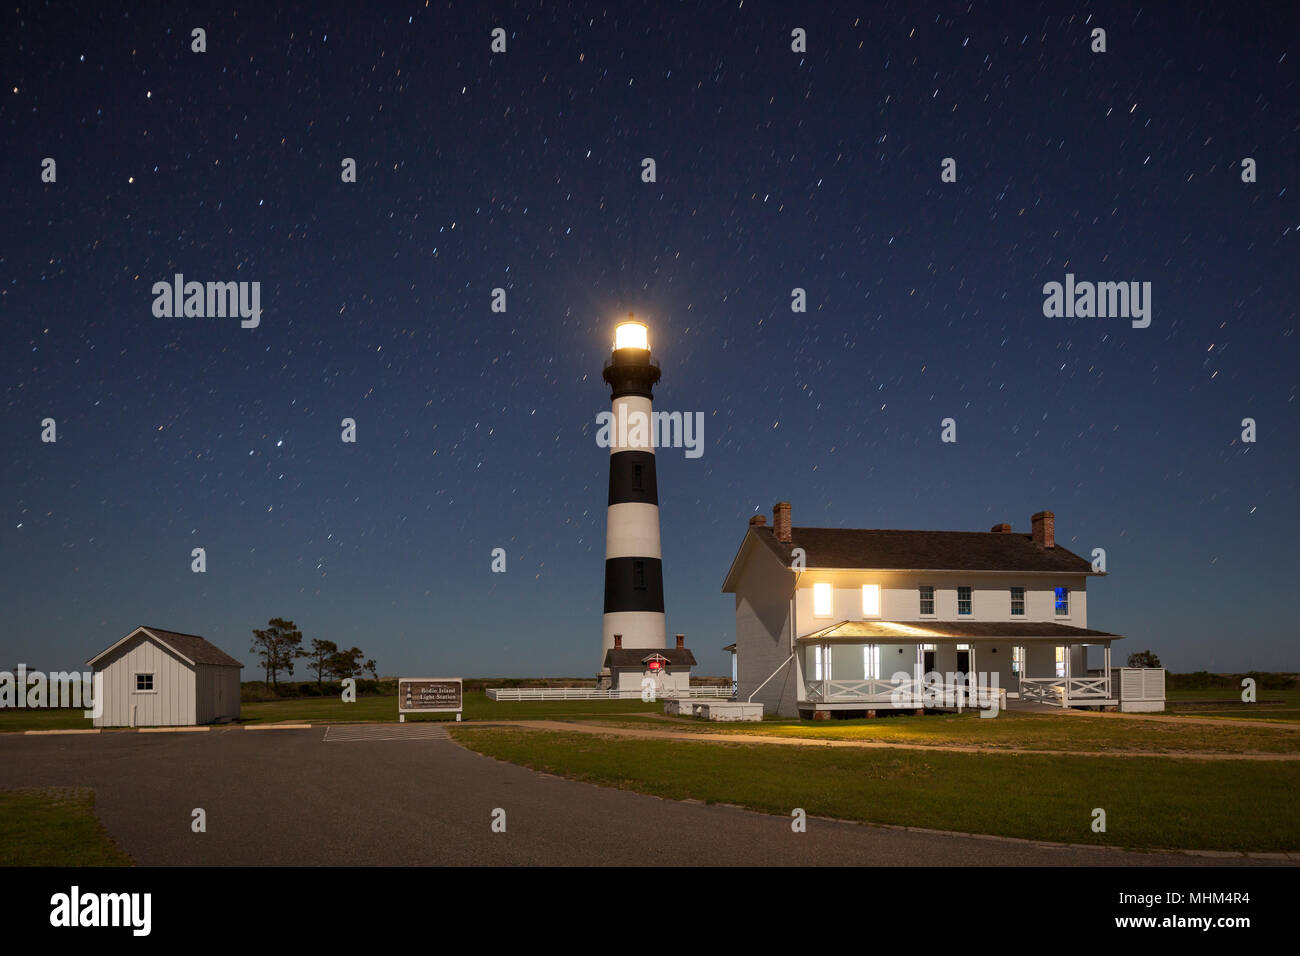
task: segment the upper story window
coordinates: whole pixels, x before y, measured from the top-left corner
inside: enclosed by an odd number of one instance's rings
[[[930,616],[935,614],[934,586],[920,586],[919,591],[919,614],[922,616]]]
[[[1010,590],[1010,612],[1012,616],[1025,616],[1025,589],[1022,587],[1012,587]]]
[[[1055,612],[1056,616],[1068,616],[1070,612],[1070,589],[1067,587],[1055,587]]]
[[[814,617],[830,617],[833,612],[833,590],[830,582],[818,582],[813,585],[814,609]]]
[[[972,588],[969,586],[959,586],[957,589],[958,603],[958,615],[963,616],[968,616],[972,615]]]
[[[138,692],[152,692],[154,689],[154,675],[151,673],[137,673],[135,676],[135,690]]]
[[[862,613],[864,617],[874,617],[880,615],[880,587],[876,584],[864,584],[862,588]]]

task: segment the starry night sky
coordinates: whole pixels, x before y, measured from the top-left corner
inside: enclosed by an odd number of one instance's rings
[[[1127,635],[1119,654],[1151,647],[1172,670],[1297,668],[1297,244],[1298,24],[1288,5],[867,3],[803,11],[745,1],[726,4],[257,4],[10,4],[0,25],[2,443],[0,667],[73,668],[141,623],[204,635],[245,662],[245,679],[260,679],[249,632],[281,614],[313,636],[361,647],[384,674],[593,676],[599,665],[608,452],[594,442],[613,324],[630,309],[646,320],[663,372],[655,408],[705,413],[704,457],[663,449],[658,457],[668,634],[684,632],[705,673],[728,674],[735,605],[719,588],[751,515],[790,499],[794,525],[983,530],[1002,520],[1027,533],[1032,512],[1054,510],[1058,542],[1083,555],[1105,547],[1110,577],[1089,582],[1089,625]],[[152,284],[178,273],[202,281],[261,281],[261,327],[243,330],[237,318],[154,318]],[[1043,284],[1076,278],[1153,283],[1153,320],[1044,318]],[[808,54],[790,51],[791,28],[808,30]],[[793,287],[807,289],[808,314],[790,312]],[[940,161],[956,158],[958,183],[940,183]],[[342,158],[357,159],[358,183],[340,182]],[[339,441],[343,417],[358,421],[357,444]],[[208,52],[189,52],[193,27],[206,28]],[[942,418],[956,418],[958,442],[940,443]],[[206,548],[207,573],[190,572],[191,548]],[[1108,53],[1088,49],[1094,26],[1106,28]],[[1242,444],[1243,417],[1258,421],[1258,443]],[[507,573],[490,573],[494,547],[507,549]],[[507,30],[507,53],[488,50],[495,26]],[[58,442],[40,442],[44,417],[57,419]],[[1245,156],[1258,161],[1258,183],[1240,181]],[[493,288],[507,289],[508,312],[490,311]],[[658,182],[641,182],[642,158],[656,159]],[[57,160],[57,183],[40,182],[45,156]]]

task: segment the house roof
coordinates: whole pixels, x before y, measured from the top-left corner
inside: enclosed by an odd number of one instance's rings
[[[660,649],[652,648],[611,648],[606,653],[603,666],[612,668],[617,667],[626,668],[637,667],[646,662],[653,656],[657,655],[667,661],[670,666],[693,666],[697,663],[693,654],[689,649],[669,648]]]
[[[152,638],[191,664],[243,667],[241,663],[202,637],[158,628],[141,626],[134,629],[124,637],[91,659],[87,663],[92,666],[138,634],[143,633]]]
[[[1032,639],[1037,638],[1076,641],[1086,638],[1114,640],[1123,637],[1103,631],[1049,622],[941,621],[924,620],[905,622],[875,621],[843,621],[797,639],[800,643],[845,642],[860,642],[864,640],[895,640],[905,643],[919,642],[928,643],[936,639]]]
[[[751,540],[760,543],[786,567],[792,566],[796,546],[804,550],[804,566],[809,569],[941,571],[984,571],[1095,574],[1090,562],[1059,545],[1047,549],[1036,544],[1031,535],[1018,533],[792,527],[790,543],[779,542],[772,527],[750,526],[722,590],[731,590],[733,572],[738,569],[741,555]]]

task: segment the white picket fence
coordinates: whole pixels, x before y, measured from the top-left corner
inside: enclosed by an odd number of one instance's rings
[[[513,688],[486,688],[485,692],[489,699],[496,701],[594,700],[640,699],[642,693],[639,688],[622,690],[612,689],[547,687],[517,687]],[[657,695],[660,699],[681,697],[723,699],[731,698],[733,692],[730,687],[691,687],[688,692],[670,691]]]

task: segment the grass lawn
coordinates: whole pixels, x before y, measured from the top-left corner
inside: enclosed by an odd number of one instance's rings
[[[1300,729],[1254,727],[1243,721],[1241,726],[1226,726],[1003,711],[995,718],[981,718],[976,713],[956,714],[899,715],[882,718],[817,722],[782,719],[751,723],[717,723],[685,718],[657,719],[649,716],[627,715],[591,719],[606,724],[714,733],[756,734],[797,738],[855,740],[924,745],[961,745],[1012,749],[1114,752],[1300,753]]]
[[[93,813],[94,791],[87,788],[51,788],[0,790],[0,866],[131,866],[132,860],[115,845]]]
[[[1243,720],[1265,720],[1300,724],[1300,690],[1272,690],[1256,689],[1257,704],[1241,703],[1241,688],[1214,688],[1201,690],[1169,690],[1166,694],[1166,713],[1177,716],[1210,717]],[[1223,707],[1216,707],[1209,701],[1223,701]]]
[[[811,815],[1062,842],[1144,848],[1277,851],[1300,851],[1300,764],[926,752],[798,748],[595,737],[589,735],[463,725],[452,730],[457,741],[483,754],[573,779],[670,798],[734,804],[787,817],[798,806]],[[1093,808],[1107,811],[1107,833],[1092,833]]]
[[[304,722],[361,722],[397,720],[397,696],[362,696],[353,703],[345,705],[339,697],[296,698],[265,702],[244,702],[241,706],[241,723]],[[639,699],[625,700],[514,701],[493,702],[483,692],[465,692],[463,720],[573,718],[627,714],[662,712],[662,703],[642,703]],[[58,729],[90,729],[93,722],[83,717],[81,710],[9,709],[0,710],[0,732]],[[408,720],[455,720],[454,714],[407,715]]]

